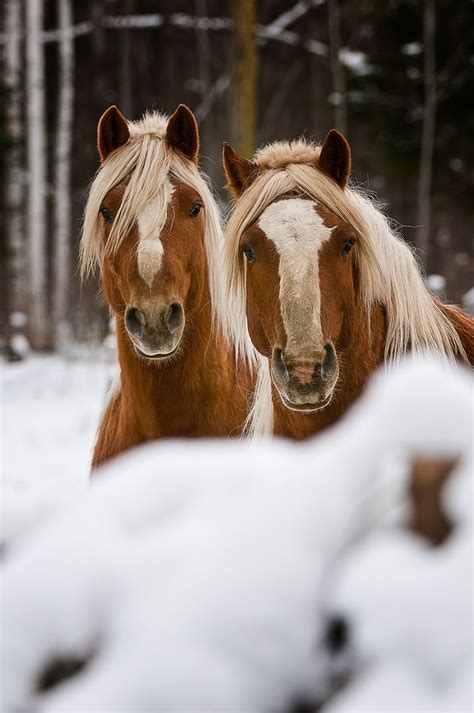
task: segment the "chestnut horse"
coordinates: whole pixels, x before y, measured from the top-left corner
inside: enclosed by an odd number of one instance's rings
[[[394,232],[386,218],[361,191],[347,186],[351,165],[350,148],[345,138],[335,130],[330,131],[322,148],[303,141],[272,143],[258,152],[252,162],[241,157],[226,143],[223,158],[229,188],[236,201],[226,227],[226,265],[228,272],[228,291],[231,302],[240,305],[240,317],[230,314],[226,325],[236,345],[243,343],[248,328],[255,349],[263,356],[247,428],[254,433],[272,433],[302,439],[319,431],[336,421],[363,389],[369,375],[383,362],[389,362],[409,351],[437,350],[450,359],[474,360],[474,322],[456,308],[438,303],[426,288],[411,250]]]
[[[222,302],[221,268],[222,236],[218,210],[207,184],[197,167],[199,139],[195,118],[187,106],[181,105],[169,119],[158,113],[146,114],[140,122],[128,122],[116,107],[109,108],[99,121],[98,143],[101,165],[90,190],[86,208],[81,249],[82,273],[87,274],[97,266],[100,270],[102,291],[116,318],[118,351],[121,372],[120,385],[108,404],[99,429],[92,467],[137,444],[161,437],[229,436],[239,433],[247,412],[247,391],[250,386],[248,370],[237,367],[234,350],[229,346],[219,326],[219,307]]]

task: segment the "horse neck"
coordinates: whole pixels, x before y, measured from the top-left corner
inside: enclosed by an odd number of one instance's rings
[[[466,355],[468,362],[472,365],[474,365],[474,320],[457,307],[450,305],[445,305],[437,301],[437,304],[440,309],[450,321],[458,334]]]
[[[301,440],[319,432],[336,422],[350,405],[362,392],[369,376],[384,360],[386,329],[385,312],[381,306],[373,306],[370,316],[360,307],[356,307],[347,322],[346,332],[348,336],[343,346],[336,346],[339,364],[339,376],[333,397],[329,405],[323,410],[305,414],[290,410],[283,405],[275,388],[272,383],[272,398],[274,413],[274,434]]]

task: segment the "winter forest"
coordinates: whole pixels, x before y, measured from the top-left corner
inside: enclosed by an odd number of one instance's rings
[[[0,9],[0,709],[4,713],[185,713],[472,713],[474,702],[473,578],[474,210],[474,1],[429,0],[1,0]]]
[[[96,125],[101,113],[114,102],[128,118],[137,118],[150,107],[171,113],[181,101],[194,110],[201,132],[201,166],[210,176],[225,208],[224,177],[221,160],[222,141],[229,141],[249,159],[256,147],[271,140],[296,138],[302,134],[319,142],[333,126],[347,135],[353,150],[354,179],[376,193],[408,242],[415,245],[427,275],[435,275],[433,286],[454,303],[472,302],[473,266],[470,243],[473,232],[472,189],[473,73],[474,35],[468,31],[474,21],[472,3],[439,1],[343,2],[337,0],[218,2],[211,0],[92,0],[85,2],[46,0],[5,0],[2,4],[0,44],[2,52],[0,121],[1,231],[1,280],[0,321],[4,335],[13,330],[10,315],[26,314],[26,333],[34,348],[57,348],[66,339],[85,341],[101,339],[107,330],[107,311],[92,280],[80,289],[77,266],[78,243],[87,188],[97,168]]]

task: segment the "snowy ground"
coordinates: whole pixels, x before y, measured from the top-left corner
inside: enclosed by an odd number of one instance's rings
[[[3,676],[0,709],[6,713],[35,710],[39,713],[162,711],[271,711],[285,713],[304,703],[310,712],[322,701],[324,713],[417,713],[472,712],[473,643],[472,638],[472,376],[466,372],[446,370],[432,360],[413,360],[384,377],[378,376],[363,399],[332,429],[306,445],[270,441],[250,444],[233,441],[150,444],[124,455],[104,468],[102,475],[86,491],[88,455],[105,387],[106,371],[99,363],[78,363],[67,368],[55,359],[16,370],[9,367],[3,379],[8,415],[15,416],[7,435],[24,434],[28,448],[7,450],[7,490],[23,487],[23,500],[36,492],[47,499],[54,487],[75,500],[5,557],[0,664]],[[438,548],[407,528],[414,508],[408,492],[414,457],[444,458],[457,463],[442,491],[442,507],[454,529]],[[59,685],[44,684],[59,661],[71,675]],[[44,401],[28,419],[28,406],[33,386]],[[348,682],[334,697],[334,686],[343,674]]]
[[[69,359],[53,356],[32,356],[23,362],[12,364],[0,363],[1,426],[0,437],[3,533],[7,540],[16,534],[16,530],[28,524],[33,512],[48,510],[56,503],[72,498],[87,487],[92,447],[106,394],[109,369],[98,351]]]

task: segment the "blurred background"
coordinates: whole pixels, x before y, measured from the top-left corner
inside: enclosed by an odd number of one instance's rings
[[[28,348],[62,350],[69,344],[98,342],[107,334],[108,314],[93,280],[81,288],[77,273],[78,244],[87,187],[97,169],[96,126],[101,113],[113,102],[131,119],[151,108],[172,112],[181,101],[190,105],[200,124],[202,147],[201,166],[210,176],[225,208],[224,177],[220,158],[222,142],[227,140],[248,157],[262,143],[302,135],[320,142],[332,126],[344,132],[352,145],[354,178],[379,196],[390,216],[401,225],[404,238],[415,246],[435,292],[472,310],[474,260],[469,251],[474,225],[473,197],[474,67],[474,3],[464,0],[454,3],[447,0],[350,0],[241,0],[2,0],[1,9],[0,179],[2,190],[0,225],[0,317],[3,353],[10,359],[19,359]]]

